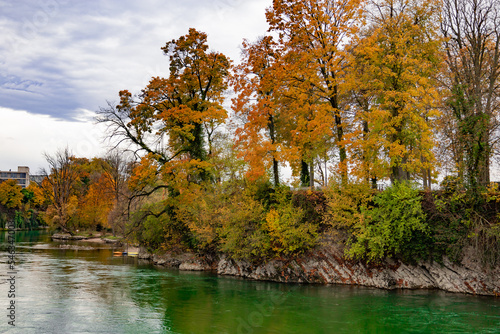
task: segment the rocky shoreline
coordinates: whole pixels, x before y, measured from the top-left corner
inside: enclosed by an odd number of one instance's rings
[[[479,295],[500,296],[500,268],[485,270],[470,257],[465,257],[460,265],[455,264],[444,257],[442,263],[432,262],[420,262],[416,264],[407,264],[389,259],[378,265],[370,265],[357,261],[348,261],[344,257],[341,249],[330,246],[321,248],[299,257],[274,259],[262,264],[253,264],[247,261],[235,260],[225,256],[200,258],[194,254],[186,253],[178,255],[168,254],[161,255],[148,253],[144,248],[139,248],[139,258],[147,259],[156,264],[182,270],[203,271],[214,271],[220,275],[228,275],[251,279],[291,283],[347,284],[387,289],[437,289],[452,292]]]

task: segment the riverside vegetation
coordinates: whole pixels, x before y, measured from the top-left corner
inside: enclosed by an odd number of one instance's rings
[[[115,152],[104,158],[75,158],[68,149],[46,156],[50,167],[39,189],[43,221],[70,234],[82,229],[107,229],[154,252],[193,252],[203,256],[223,253],[234,259],[243,259],[255,263],[309,253],[326,241],[342,244],[346,258],[375,264],[388,257],[411,263],[422,260],[442,261],[444,256],[458,263],[470,251],[485,269],[500,266],[500,224],[498,208],[500,193],[495,183],[490,183],[490,162],[494,157],[498,136],[500,53],[498,11],[495,0],[428,1],[424,0],[340,0],[275,0],[266,13],[270,33],[255,42],[244,41],[241,62],[236,66],[223,54],[209,49],[206,34],[193,28],[185,35],[170,41],[162,48],[170,63],[169,76],[155,78],[136,96],[127,90],[119,91],[119,101],[99,109],[97,121],[109,126],[106,135],[115,146]],[[283,184],[280,173],[286,165],[292,170],[291,186],[309,190],[292,190]],[[234,91],[231,116],[226,110],[224,102],[230,88]],[[447,172],[439,191],[430,191],[440,172]],[[377,187],[389,181],[392,185],[381,192]]]

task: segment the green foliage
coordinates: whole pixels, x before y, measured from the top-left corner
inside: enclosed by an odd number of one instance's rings
[[[440,261],[442,256],[446,256],[453,262],[460,263],[466,256],[481,264],[484,268],[497,266],[500,262],[500,194],[494,185],[491,185],[486,192],[482,194],[482,205],[477,205],[478,202],[471,199],[465,191],[458,191],[451,193],[445,191],[433,194],[426,194],[422,203],[431,230],[432,242],[427,246],[434,259]]]
[[[246,192],[247,194],[257,201],[263,204],[265,210],[268,210],[272,205],[276,203],[275,194],[276,190],[270,181],[264,181],[266,182],[259,181],[255,181],[257,182],[249,183],[245,184]]]
[[[250,260],[261,260],[269,257],[271,253],[270,237],[263,228],[265,213],[263,204],[257,201],[247,194],[237,192],[232,195],[220,213],[221,224],[218,231],[220,238],[220,251],[227,253],[234,258]]]
[[[444,177],[440,184],[441,189],[447,194],[452,194],[457,192],[461,186],[460,180],[457,176],[453,176],[449,175]]]
[[[140,235],[141,243],[150,249],[161,249],[165,244],[166,239],[166,235],[165,230],[168,225],[169,221],[169,217],[165,215],[160,217],[156,217],[151,215],[146,217],[142,224],[142,230]]]
[[[189,231],[182,221],[178,220],[169,202],[161,201],[154,202],[146,201],[139,209],[134,212],[130,219],[129,226],[129,230],[134,231],[133,235],[138,242],[146,247],[151,251],[155,251],[159,250],[166,251],[181,251],[191,249],[192,245],[192,239]]]
[[[277,254],[289,255],[293,254],[302,253],[312,248],[317,244],[318,236],[318,226],[310,221],[305,221],[305,211],[302,209],[293,205],[291,193],[288,189],[281,188],[275,193],[276,205],[266,213],[266,228],[271,240],[272,250]]]
[[[23,195],[22,203],[25,204],[29,203],[29,202],[33,201],[33,200],[35,196],[34,192],[31,190],[25,188],[21,190],[21,192]]]
[[[429,227],[425,220],[425,215],[422,210],[421,199],[416,188],[407,183],[397,183],[373,198],[374,206],[370,208],[362,207],[361,211],[362,215],[360,221],[353,226],[353,236],[350,242],[350,247],[347,251],[347,255],[354,258],[364,258],[371,262],[377,262],[388,256],[400,256],[407,259],[412,252],[412,245],[417,236],[428,235]]]

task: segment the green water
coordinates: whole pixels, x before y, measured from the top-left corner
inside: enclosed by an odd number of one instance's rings
[[[111,247],[104,245],[90,246],[82,241],[65,244],[54,242],[43,232],[16,232],[17,267],[15,304],[16,309],[15,327],[8,325],[7,310],[10,301],[5,277],[8,271],[6,233],[0,232],[0,239],[0,310],[0,333],[263,333],[500,333],[500,298],[471,296],[433,291],[388,291],[361,287],[282,284],[244,280],[205,273],[184,272],[156,267],[135,258],[113,257]]]

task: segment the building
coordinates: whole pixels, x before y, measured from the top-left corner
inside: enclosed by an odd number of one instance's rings
[[[29,167],[23,166],[19,166],[17,170],[18,171],[0,171],[0,182],[2,182],[6,180],[13,179],[17,181],[18,185],[19,185],[23,188],[25,188],[29,186],[30,180]]]

